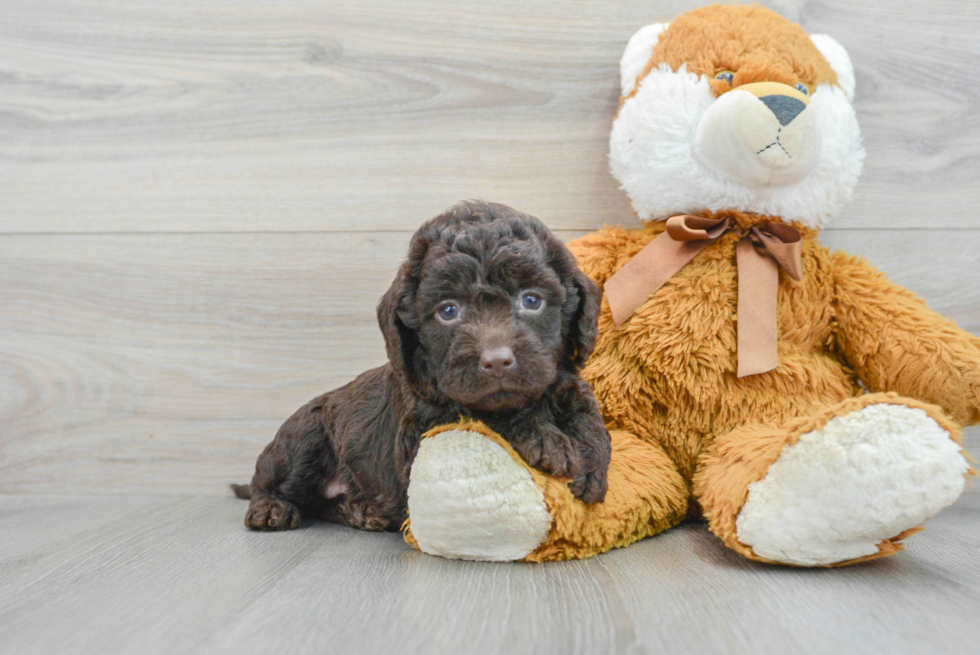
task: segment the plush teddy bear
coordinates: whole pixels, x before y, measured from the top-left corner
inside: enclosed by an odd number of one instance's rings
[[[886,556],[901,550],[900,541],[959,497],[970,469],[960,446],[960,425],[980,421],[980,341],[935,313],[909,291],[892,283],[863,259],[822,247],[817,233],[851,196],[865,156],[852,106],[856,79],[846,50],[827,35],[808,35],[801,27],[762,7],[712,5],[639,30],[629,41],[621,62],[622,101],[610,138],[610,166],[643,223],[640,228],[606,227],[569,244],[581,268],[605,291],[597,346],[583,373],[594,389],[614,441],[607,502],[590,507],[574,499],[562,482],[529,468],[503,439],[477,423],[443,426],[424,439],[411,474],[407,539],[425,551],[452,557],[541,560],[588,556],[659,532],[699,514],[725,545],[749,559],[802,566],[838,566]]]

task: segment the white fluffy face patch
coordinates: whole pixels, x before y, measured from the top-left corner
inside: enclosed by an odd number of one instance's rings
[[[642,220],[661,219],[680,213],[731,210],[777,216],[821,229],[851,197],[865,158],[859,128],[848,97],[838,85],[821,84],[812,94],[808,107],[786,127],[774,116],[769,120],[758,98],[737,90],[715,97],[706,77],[689,73],[684,65],[677,72],[662,64],[643,79],[635,95],[625,102],[613,126],[610,142],[610,168]],[[785,139],[778,152],[765,146],[774,142]]]
[[[811,174],[819,160],[822,147],[821,135],[814,113],[808,110],[808,97],[786,86],[769,84],[761,86],[781,88],[798,96],[774,95],[767,98],[782,115],[782,119],[761,99],[741,86],[721,96],[705,113],[698,125],[694,145],[696,158],[717,172],[749,186],[760,187],[789,185],[801,181]]]
[[[877,553],[878,544],[920,524],[957,500],[964,487],[968,464],[947,431],[920,409],[890,404],[874,404],[831,420],[821,429],[802,435],[795,444],[786,448],[762,480],[749,485],[749,495],[736,520],[738,539],[763,557],[779,562],[803,566],[830,565]]]

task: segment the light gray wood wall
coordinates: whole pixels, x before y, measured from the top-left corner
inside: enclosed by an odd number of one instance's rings
[[[627,38],[641,26],[703,3],[688,1],[399,1],[253,0],[160,1],[0,0],[0,493],[226,493],[226,481],[248,479],[256,455],[285,417],[306,400],[385,360],[373,312],[416,225],[459,199],[477,197],[504,202],[540,217],[568,239],[606,223],[632,223],[629,204],[605,168],[608,131],[617,103],[618,61]],[[830,33],[849,49],[858,75],[856,104],[869,156],[857,196],[823,237],[828,245],[864,254],[973,333],[980,333],[980,101],[980,4],[971,0],[850,2],[845,0],[790,0],[765,3],[815,32]]]

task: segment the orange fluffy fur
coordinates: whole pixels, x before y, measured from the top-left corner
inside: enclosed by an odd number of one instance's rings
[[[761,81],[778,82],[792,86],[799,81],[807,85],[812,92],[821,83],[837,84],[836,74],[802,28],[770,10],[757,5],[747,6],[711,5],[678,16],[660,38],[644,71],[638,76],[634,93],[642,80],[651,70],[665,63],[675,72],[685,64],[688,71],[711,78],[721,71],[735,72],[732,84],[722,80],[712,80],[712,86],[717,96],[736,86]]]
[[[980,340],[928,309],[923,301],[891,282],[861,258],[830,252],[818,244],[815,231],[794,223],[803,235],[804,280],[796,283],[781,271],[778,296],[779,366],[771,372],[736,378],[736,236],[728,233],[677,273],[618,329],[604,304],[598,345],[585,370],[610,426],[661,446],[687,485],[676,494],[693,500],[691,514],[703,513],[711,528],[729,547],[749,558],[763,560],[736,539],[735,520],[748,495],[747,485],[762,478],[787,445],[792,445],[803,431],[819,428],[830,418],[873,402],[899,403],[923,409],[959,441],[958,425],[980,422]],[[650,71],[662,65],[714,78],[719,71],[734,71],[733,84],[715,78],[711,83],[716,96],[753,81],[802,82],[812,90],[821,83],[837,84],[835,72],[802,28],[764,7],[713,5],[679,15],[661,35],[629,98]],[[640,229],[606,228],[569,244],[583,270],[600,286],[665,228],[654,221]],[[765,221],[792,222],[792,218],[721,212],[712,217],[730,216],[743,226]],[[889,555],[900,550],[900,541],[915,529],[879,543],[879,553],[843,564]]]
[[[611,431],[613,450],[608,472],[609,490],[602,504],[587,505],[573,497],[565,479],[556,478],[528,466],[505,439],[480,422],[463,419],[458,423],[439,426],[423,435],[429,438],[450,430],[462,429],[478,432],[503,448],[517,464],[527,470],[535,484],[542,493],[552,519],[551,529],[545,541],[523,560],[537,562],[585,558],[614,548],[623,547],[675,525],[684,518],[687,505],[686,495],[677,491],[685,488],[685,484],[662,449],[654,443],[644,442],[627,433]],[[411,531],[411,518],[402,527],[406,542],[418,550],[419,545]]]
[[[735,519],[747,496],[748,485],[762,478],[785,446],[792,445],[803,432],[821,427],[830,418],[872,402],[900,403],[923,409],[958,440],[959,428],[946,415],[962,423],[977,422],[980,400],[980,340],[928,309],[923,301],[891,282],[862,259],[828,251],[816,241],[816,232],[796,224],[803,236],[804,281],[795,282],[781,272],[778,298],[779,366],[771,372],[736,378],[736,235],[726,234],[683,268],[623,325],[616,329],[606,303],[600,315],[600,340],[583,373],[593,386],[609,426],[661,446],[687,484],[675,492],[698,502],[710,528],[730,547],[748,557],[763,560],[736,539]],[[599,286],[664,229],[663,223],[650,223],[640,229],[606,228],[568,244],[582,268]],[[780,218],[725,212],[710,215],[716,218],[729,216],[744,226]],[[879,546],[879,553],[863,560],[898,552],[897,537]],[[862,380],[872,392],[897,392],[865,395]]]
[[[735,521],[748,496],[748,486],[764,477],[785,448],[831,419],[873,403],[901,404],[923,410],[960,442],[960,425],[980,422],[980,340],[935,313],[909,291],[894,284],[862,259],[823,248],[815,232],[787,218],[722,211],[708,216],[730,217],[744,227],[761,222],[790,222],[801,231],[804,279],[797,283],[780,271],[777,309],[779,366],[771,372],[736,378],[737,235],[729,233],[713,243],[679,271],[618,329],[604,300],[599,320],[599,340],[583,374],[593,386],[614,439],[608,502],[590,509],[571,497],[564,483],[529,469],[545,496],[555,524],[548,540],[527,558],[533,560],[589,556],[667,529],[689,516],[704,515],[711,530],[729,547],[748,558],[769,562],[738,541]],[[661,36],[640,79],[661,64],[713,77],[721,70],[735,71],[734,86],[762,80],[805,85],[836,84],[837,76],[802,28],[763,7],[713,5],[678,16]],[[601,286],[666,227],[653,221],[638,229],[607,227],[568,244],[583,271]],[[915,527],[878,544],[878,553],[834,565],[844,565],[890,555],[901,550],[901,540],[919,529]],[[711,82],[717,96],[730,89],[728,81]]]

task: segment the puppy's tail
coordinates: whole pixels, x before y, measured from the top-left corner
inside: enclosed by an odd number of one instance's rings
[[[249,484],[244,485],[231,483],[230,486],[234,493],[237,498],[244,499],[251,499],[252,492]]]

